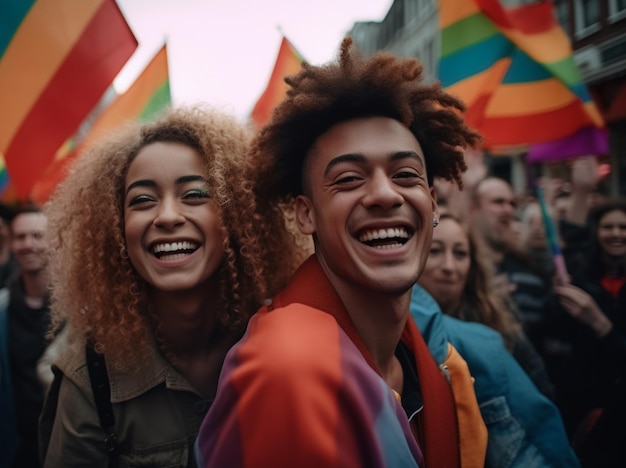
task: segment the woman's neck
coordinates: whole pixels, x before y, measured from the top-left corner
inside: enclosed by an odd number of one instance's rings
[[[200,355],[205,353],[213,346],[216,332],[225,309],[223,302],[219,297],[217,289],[205,284],[193,290],[172,292],[166,291],[152,291],[149,295],[153,313],[156,317],[159,325],[159,337],[163,340],[169,351],[176,355],[185,356]]]
[[[158,322],[157,336],[162,343],[162,352],[171,365],[206,399],[212,399],[216,393],[218,379],[224,358],[231,344],[229,336],[220,330],[220,322],[225,310],[224,304],[217,294],[210,294],[203,287],[199,294],[192,291],[176,294],[154,293],[149,296]]]
[[[618,278],[624,276],[626,273],[625,269],[626,261],[622,256],[618,257],[610,256],[605,253],[602,257],[602,261],[604,268],[604,274],[609,277]]]
[[[459,318],[461,302],[460,299],[455,299],[449,298],[445,301],[441,301],[439,304],[442,312],[446,315]]]

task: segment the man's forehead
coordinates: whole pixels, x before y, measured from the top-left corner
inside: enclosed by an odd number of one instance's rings
[[[490,200],[499,199],[513,199],[514,195],[512,189],[505,181],[496,179],[487,179],[480,184],[478,188],[478,194],[483,198],[492,199]]]
[[[37,212],[27,212],[18,214],[14,219],[12,223],[12,228],[15,232],[17,230],[42,231],[46,229],[47,221],[47,217],[43,213]]]

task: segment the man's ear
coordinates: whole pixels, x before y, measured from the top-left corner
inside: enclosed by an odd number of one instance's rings
[[[433,219],[439,220],[440,213],[437,201],[437,196],[436,191],[434,187],[430,187],[430,191],[432,204],[433,215]]]
[[[310,199],[304,195],[297,196],[295,201],[296,221],[299,229],[303,234],[308,235],[314,234],[316,230],[314,218],[314,208]]]

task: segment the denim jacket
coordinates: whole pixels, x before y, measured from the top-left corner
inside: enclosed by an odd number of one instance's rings
[[[480,409],[488,430],[488,441],[486,466],[502,468],[513,467],[580,467],[579,463],[570,445],[558,410],[537,388],[506,349],[498,333],[480,324],[464,322],[442,314],[436,301],[420,286],[416,285],[413,289],[411,304],[411,314],[426,341],[431,352],[438,363],[444,362],[447,350],[446,343],[451,342],[466,361],[475,380],[475,389]]]

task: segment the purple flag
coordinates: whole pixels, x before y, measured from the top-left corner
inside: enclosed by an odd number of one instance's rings
[[[584,127],[568,137],[562,139],[540,144],[531,145],[528,155],[528,162],[531,163],[560,160],[588,155],[594,155],[607,154],[609,151],[608,138],[608,134],[605,129],[601,129],[594,127]]]

